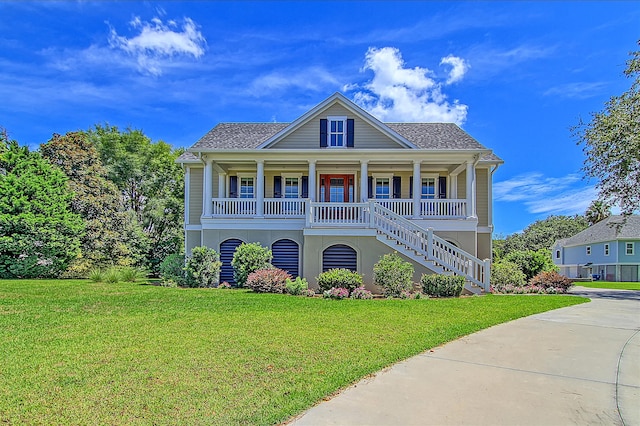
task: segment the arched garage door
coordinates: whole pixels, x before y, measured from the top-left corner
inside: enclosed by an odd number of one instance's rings
[[[297,243],[289,239],[282,239],[273,243],[272,248],[273,259],[272,260],[272,264],[276,267],[286,271],[293,277],[299,276],[299,247]]]
[[[243,242],[238,239],[228,239],[220,244],[220,260],[222,263],[220,274],[220,283],[225,281],[232,285],[236,284],[233,274],[233,269],[231,263],[235,250]]]
[[[347,245],[337,244],[329,247],[323,251],[322,262],[322,268],[323,272],[336,268],[345,268],[355,272],[357,272],[357,255],[355,250]]]

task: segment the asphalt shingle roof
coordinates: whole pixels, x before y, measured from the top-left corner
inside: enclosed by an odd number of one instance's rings
[[[621,239],[636,239],[640,238],[640,216],[634,215],[626,217],[613,215],[606,219],[597,223],[575,235],[565,240],[562,244],[564,246],[572,246]]]
[[[454,150],[487,149],[480,143],[456,125],[452,123],[384,123],[391,129],[421,149],[450,149]],[[211,130],[190,148],[196,151],[200,149],[254,149],[287,127],[290,123],[220,123]],[[483,156],[483,161],[502,161],[494,153]]]

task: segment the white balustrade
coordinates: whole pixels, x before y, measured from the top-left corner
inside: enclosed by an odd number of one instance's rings
[[[264,200],[264,217],[304,217],[305,213],[305,199],[283,198],[269,198]]]
[[[420,204],[421,208],[420,214],[422,217],[437,218],[467,218],[467,201],[464,199],[422,199]]]
[[[309,226],[337,226],[337,227],[358,225],[359,226],[366,226],[369,222],[369,203],[310,203],[309,222]]]
[[[213,201],[212,217],[221,217],[256,216],[256,199],[230,198],[215,198]]]
[[[413,215],[413,199],[374,199],[376,200],[371,200],[401,216],[408,217]]]

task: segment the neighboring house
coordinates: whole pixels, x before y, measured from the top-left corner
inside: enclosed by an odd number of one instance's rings
[[[382,123],[338,92],[290,123],[220,123],[177,160],[185,166],[185,247],[188,254],[194,246],[205,245],[219,251],[222,262],[221,281],[234,282],[230,262],[236,247],[243,242],[259,242],[273,251],[273,265],[308,279],[312,287],[320,273],[333,267],[345,267],[363,274],[366,285],[372,290],[373,266],[383,254],[397,251],[414,264],[416,282],[422,273],[453,273],[467,276],[469,290],[488,289],[492,243],[492,174],[503,161],[457,126],[450,123]]]
[[[552,248],[552,255],[554,263],[560,267],[560,273],[570,278],[588,278],[594,276],[599,279],[609,281],[639,281],[640,273],[640,216],[633,215],[626,218],[619,216],[612,216],[595,224],[570,238],[557,241]]]

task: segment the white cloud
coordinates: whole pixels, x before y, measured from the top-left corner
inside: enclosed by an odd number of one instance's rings
[[[456,100],[450,103],[442,92],[442,83],[437,81],[434,73],[427,68],[418,67],[412,68],[406,68],[400,52],[397,48],[389,47],[382,48],[369,48],[365,56],[365,64],[362,71],[373,70],[374,78],[359,87],[362,89],[353,95],[354,101],[362,107],[383,121],[451,122],[461,124],[465,121],[468,107],[460,103]],[[465,72],[453,65],[449,78],[453,76],[454,71],[459,80]],[[443,57],[444,64],[449,64],[453,61]]]
[[[136,35],[130,38],[118,35],[114,28],[111,28],[109,39],[110,48],[119,49],[133,56],[137,59],[138,68],[143,72],[154,75],[160,75],[165,64],[175,57],[188,57],[199,58],[205,53],[206,40],[192,19],[184,18],[181,24],[174,20],[169,20],[165,23],[159,18],[154,18],[149,22],[142,21],[139,17],[135,17],[130,23],[131,27],[140,32]]]
[[[460,81],[468,70],[470,66],[464,59],[450,55],[441,59],[440,65],[446,64],[451,65],[452,69],[450,70],[449,75],[447,79],[446,84],[451,84]]]
[[[494,201],[519,202],[524,204],[528,212],[534,214],[562,214],[566,215],[583,214],[593,200],[597,198],[597,193],[594,187],[590,186],[586,187],[576,185],[582,178],[576,174],[571,174],[561,177],[546,177],[540,173],[529,173],[516,176],[508,180],[495,183],[493,189]]]
[[[544,95],[549,96],[554,96],[568,98],[585,99],[599,95],[605,87],[607,85],[602,82],[577,82],[573,83],[569,83],[556,86],[550,88],[544,92]]]

